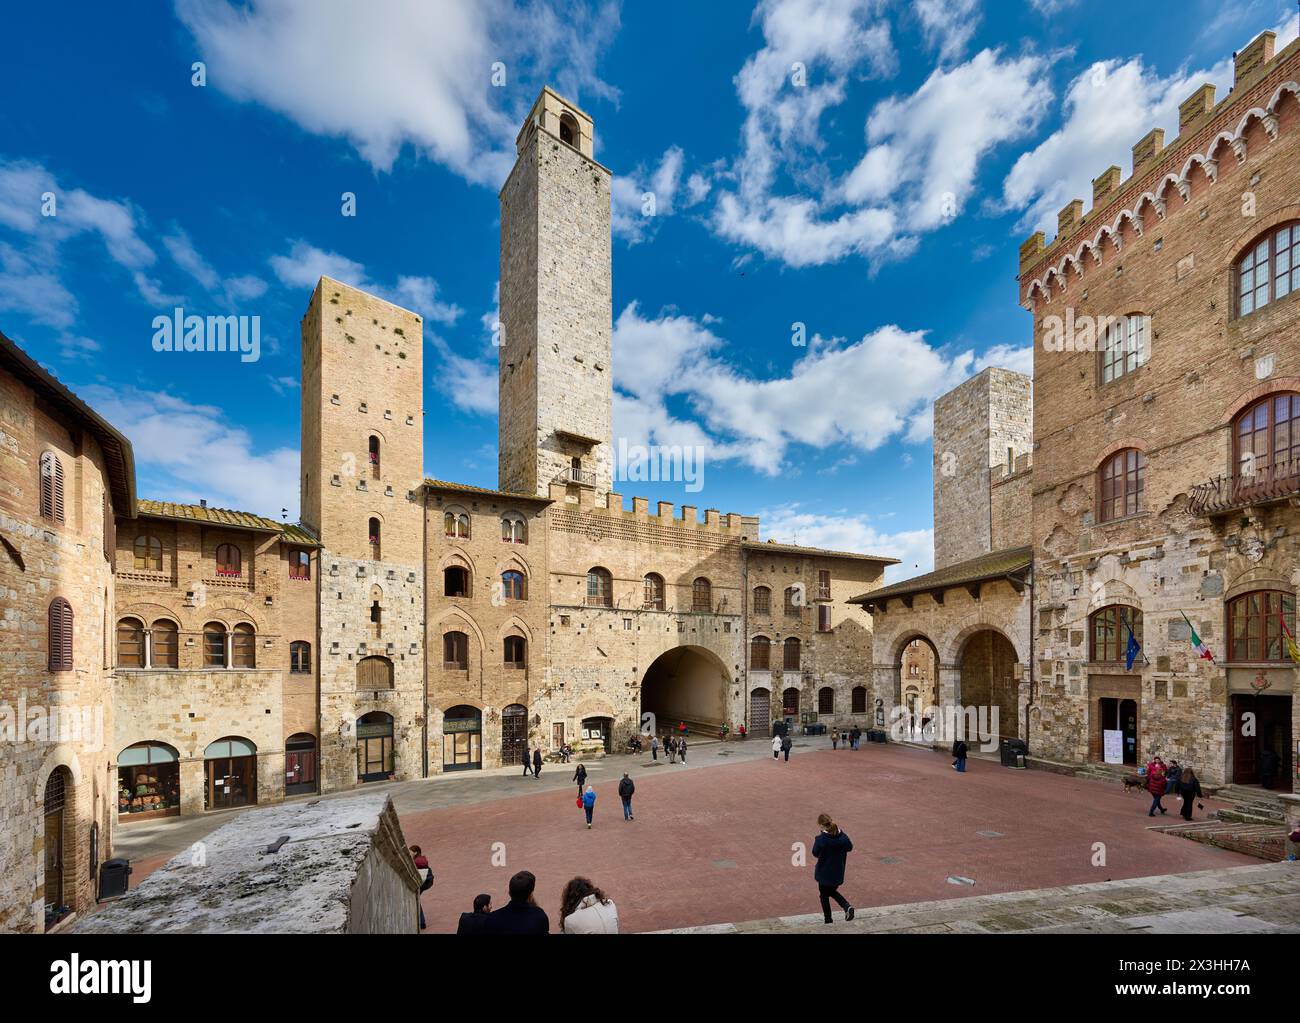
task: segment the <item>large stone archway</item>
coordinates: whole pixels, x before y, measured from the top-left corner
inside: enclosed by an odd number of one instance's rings
[[[655,659],[646,671],[641,684],[641,711],[643,723],[647,714],[653,715],[654,727],[661,732],[684,722],[692,731],[715,733],[727,718],[727,693],[729,676],[725,666],[716,654],[700,646],[683,646],[670,649]]]
[[[958,662],[960,676],[958,705],[969,714],[969,708],[976,708],[981,731],[986,727],[985,721],[992,723],[995,708],[997,721],[991,731],[999,737],[1015,737],[1019,735],[1019,694],[1016,666],[1019,660],[1012,642],[997,629],[983,628],[971,633],[962,644]]]

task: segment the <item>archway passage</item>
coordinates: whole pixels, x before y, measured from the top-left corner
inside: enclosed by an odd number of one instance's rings
[[[654,661],[644,675],[641,687],[641,715],[652,714],[656,730],[662,733],[683,723],[693,732],[715,735],[726,719],[726,695],[728,676],[725,667],[716,655],[702,648],[687,646],[665,652]]]
[[[962,648],[960,663],[960,704],[963,709],[977,708],[981,732],[987,728],[998,737],[1016,737],[1019,733],[1018,710],[1018,688],[1014,669],[1018,660],[1014,647],[1004,635],[991,629],[983,629],[971,635]]]

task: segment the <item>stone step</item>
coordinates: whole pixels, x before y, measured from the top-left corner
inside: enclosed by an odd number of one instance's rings
[[[1275,814],[1251,812],[1240,809],[1224,808],[1215,811],[1215,817],[1220,820],[1237,823],[1271,825],[1284,828],[1286,822],[1285,814]]]
[[[1237,822],[1212,819],[1205,821],[1166,823],[1151,826],[1149,830],[1175,835],[1208,845],[1274,862],[1284,860],[1287,836],[1287,830],[1272,823]]]

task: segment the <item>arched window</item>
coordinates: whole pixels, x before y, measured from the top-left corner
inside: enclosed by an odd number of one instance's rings
[[[232,665],[237,668],[256,668],[256,639],[254,627],[247,623],[241,623],[234,626],[231,639],[232,655]]]
[[[753,610],[756,615],[769,615],[771,607],[771,591],[769,587],[763,586],[754,587],[753,594]]]
[[[63,597],[57,597],[50,604],[48,610],[48,670],[52,672],[73,670],[73,610],[69,602]]]
[[[444,533],[447,538],[470,539],[470,520],[467,514],[463,512],[447,511],[444,515]]]
[[[784,594],[784,613],[788,616],[800,616],[804,602],[802,588],[797,586],[786,587]]]
[[[503,573],[501,578],[504,600],[525,600],[525,578],[522,572],[511,570]]]
[[[712,602],[711,583],[707,578],[699,577],[694,580],[692,587],[692,611],[710,613],[713,609]]]
[[[147,534],[138,536],[134,542],[134,568],[138,571],[162,571],[162,544],[156,537]]]
[[[454,631],[443,634],[444,658],[444,668],[451,670],[468,670],[468,636],[462,632]]]
[[[612,607],[612,577],[610,572],[603,568],[596,567],[589,570],[587,577],[586,597],[585,602],[587,606]]]
[[[1266,496],[1270,483],[1293,480],[1300,475],[1300,394],[1288,392],[1270,395],[1253,404],[1236,417],[1233,426],[1235,472],[1239,478],[1239,486],[1248,493],[1256,487]]]
[[[305,641],[295,641],[290,644],[290,672],[296,674],[311,673],[311,644]]]
[[[294,580],[311,580],[310,568],[311,561],[309,552],[301,549],[294,549],[289,552],[289,579]]]
[[[1111,663],[1124,662],[1131,634],[1141,646],[1143,638],[1142,612],[1137,608],[1121,605],[1111,605],[1094,612],[1090,617],[1090,661]]]
[[[368,446],[368,458],[372,471],[372,478],[376,479],[380,478],[380,439],[373,435],[369,437]]]
[[[644,590],[643,605],[644,609],[664,610],[665,602],[665,585],[663,577],[656,573],[649,573],[644,578]]]
[[[368,524],[368,541],[370,549],[370,555],[372,559],[379,560],[381,556],[381,539],[382,527],[380,521],[377,517],[370,517]]]
[[[865,687],[861,686],[857,686],[852,689],[851,704],[851,713],[856,714],[862,714],[867,712],[867,691]]]
[[[526,522],[523,517],[517,513],[508,513],[501,518],[501,527],[502,541],[507,543],[522,544],[527,542]]]
[[[65,523],[64,490],[64,471],[61,460],[51,451],[44,451],[41,456],[39,465],[40,475],[40,513],[42,517],[58,523]]]
[[[1286,632],[1296,637],[1296,600],[1294,595],[1286,591],[1263,590],[1246,593],[1228,602],[1227,610],[1230,659],[1236,662],[1290,662],[1285,641]]]
[[[1245,316],[1300,289],[1300,221],[1293,221],[1274,228],[1251,244],[1238,260],[1235,269],[1237,281],[1237,316]]]
[[[215,622],[206,623],[203,630],[204,650],[204,666],[209,667],[226,667],[226,630],[223,624]]]
[[[792,687],[784,690],[782,701],[782,710],[783,716],[797,718],[799,713],[800,689]]]
[[[526,640],[520,636],[505,636],[504,641],[504,663],[506,668],[515,669],[523,669],[526,665]]]
[[[818,714],[834,714],[834,691],[832,687],[821,687],[818,692]]]
[[[770,670],[770,640],[764,636],[754,636],[751,640],[751,668],[755,670]]]
[[[1149,317],[1139,312],[1115,318],[1109,324],[1099,350],[1100,377],[1103,385],[1134,371],[1148,360],[1149,328]]]
[[[444,596],[464,598],[470,596],[470,575],[467,568],[457,565],[450,565],[443,570],[444,578]]]
[[[357,690],[391,690],[394,686],[394,669],[392,661],[385,657],[379,656],[369,656],[360,659],[357,663]]]
[[[785,640],[783,646],[783,669],[788,670],[798,670],[800,666],[801,644],[799,638],[791,637]]]
[[[216,567],[217,575],[221,577],[240,577],[242,569],[241,553],[238,546],[230,543],[224,543],[217,546],[216,551]]]
[[[579,144],[580,136],[579,126],[574,116],[566,111],[560,117],[559,121],[560,137],[561,141],[576,148]]]
[[[1145,469],[1145,455],[1137,449],[1124,449],[1107,458],[1098,471],[1098,519],[1104,522],[1139,513],[1144,510]]]
[[[178,668],[178,628],[175,622],[164,619],[157,620],[152,624],[150,632],[151,654],[151,665],[155,668]]]
[[[143,623],[135,618],[122,618],[117,624],[117,666],[129,668],[143,668],[145,664],[145,647]]]

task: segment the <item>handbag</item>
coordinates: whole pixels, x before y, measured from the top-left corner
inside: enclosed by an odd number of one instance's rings
[[[583,809],[583,801],[581,797],[576,798],[576,805],[579,809]]]

